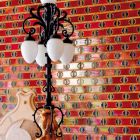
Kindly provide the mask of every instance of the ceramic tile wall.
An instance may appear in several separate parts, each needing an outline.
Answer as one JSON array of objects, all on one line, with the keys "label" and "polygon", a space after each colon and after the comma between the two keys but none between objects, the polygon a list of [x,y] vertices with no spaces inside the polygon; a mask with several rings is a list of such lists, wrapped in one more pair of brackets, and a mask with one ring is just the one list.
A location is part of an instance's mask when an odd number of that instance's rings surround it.
[{"label": "ceramic tile wall", "polygon": [[[75,33],[73,37],[75,46],[75,54],[72,64],[64,66],[58,62],[59,63],[54,63],[53,72],[53,82],[56,90],[53,94],[54,103],[62,107],[65,114],[65,120],[63,125],[64,139],[72,140],[140,140],[140,75],[140,0],[69,0],[59,0],[57,3],[58,7],[67,11],[71,20],[75,26]],[[26,35],[23,33],[22,26],[23,20],[29,16],[29,11],[30,7],[35,8],[40,4],[39,0],[2,0],[0,3],[0,111],[3,115],[14,108],[16,104],[16,99],[15,95],[17,91],[23,88],[32,88],[37,94],[35,101],[37,106],[40,106],[44,104],[45,95],[41,90],[45,82],[44,75],[44,68],[39,67],[36,63],[30,65],[25,63],[21,56],[20,45]],[[37,38],[37,32],[35,36]]]}]

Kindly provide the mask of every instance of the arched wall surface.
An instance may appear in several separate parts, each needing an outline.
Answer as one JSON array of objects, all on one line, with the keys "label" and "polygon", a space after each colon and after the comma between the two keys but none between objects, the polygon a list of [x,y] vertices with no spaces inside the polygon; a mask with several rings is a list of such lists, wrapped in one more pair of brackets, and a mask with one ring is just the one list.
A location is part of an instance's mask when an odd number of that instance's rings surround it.
[{"label": "arched wall surface", "polygon": [[[56,91],[53,95],[54,103],[61,106],[66,115],[63,127],[64,139],[71,140],[71,139],[86,140],[139,140],[140,138],[139,131],[140,133],[140,98],[140,33],[140,0],[73,0],[69,1],[65,0],[58,0],[57,4],[59,8],[63,9],[67,11],[71,20],[75,26],[75,33],[73,37],[75,41],[75,54],[73,62],[69,65],[65,66],[59,63],[54,63],[55,67],[53,71],[53,80]],[[29,8],[32,7],[36,8],[40,4],[39,0],[4,0],[0,2],[0,114],[4,115],[15,107],[17,101],[15,96],[18,90],[28,88],[33,89],[37,94],[35,101],[38,106],[42,105],[44,103],[45,95],[41,90],[45,81],[44,78],[44,69],[39,67],[36,63],[30,65],[24,62],[23,58],[21,56],[20,45],[23,41],[26,35],[22,31],[22,23],[25,18],[29,16]]]}]

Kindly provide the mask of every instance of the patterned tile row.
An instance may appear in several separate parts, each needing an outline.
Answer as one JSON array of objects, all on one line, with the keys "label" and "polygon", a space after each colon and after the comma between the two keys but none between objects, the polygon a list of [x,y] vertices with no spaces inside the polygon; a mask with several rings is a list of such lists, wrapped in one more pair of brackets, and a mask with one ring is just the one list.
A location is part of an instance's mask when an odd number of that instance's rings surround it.
[{"label": "patterned tile row", "polygon": [[[134,3],[131,3],[127,3],[127,6],[125,2],[125,4],[117,5],[119,8],[117,10],[124,10],[120,12],[116,11],[114,13],[114,10],[116,10],[114,5],[98,6],[95,7],[91,5],[87,7],[69,9],[67,10],[69,15],[73,14],[73,17],[76,14],[81,15],[87,13],[87,14],[92,13],[98,20],[103,20],[107,18],[111,19],[120,18],[135,16],[139,15],[140,13],[139,9],[140,2],[138,1]],[[6,15],[0,16],[0,18],[4,21],[11,21],[12,19],[15,20],[20,20],[25,18],[29,15],[28,14],[30,8],[28,7],[19,7],[15,8],[16,7],[8,9],[1,10],[1,13],[6,14],[8,15]],[[109,12],[107,11],[111,11],[111,13],[106,13],[102,14],[97,12]],[[32,8],[37,9],[37,5],[36,5],[32,7]],[[97,15],[96,17],[94,13],[98,13],[98,17]],[[132,4],[133,4],[134,8],[133,6],[130,10],[130,8]],[[137,9],[132,11],[131,9],[135,9],[133,8]],[[7,14],[10,13],[11,13],[11,15]],[[90,17],[92,17],[91,15]],[[125,10],[127,11],[124,11]],[[128,11],[129,10],[131,11]]]},{"label": "patterned tile row", "polygon": [[[67,7],[77,7],[86,5],[99,4],[107,4],[107,3],[109,4],[114,3],[112,4],[117,3],[119,5],[118,3],[124,3],[124,4],[125,5],[121,6],[125,8],[127,5],[128,4],[123,2],[125,1],[123,0],[104,0],[100,1],[96,0],[91,1],[87,1],[81,0],[83,1],[75,0],[69,1],[65,0],[61,1],[62,0],[58,0],[58,4],[57,2],[58,7],[62,8]],[[23,4],[25,5],[29,4],[31,5],[35,3],[38,3],[39,5],[40,1],[38,0],[32,0],[30,1],[26,0],[22,1],[18,0],[8,0],[10,1],[5,0],[2,2],[0,2],[0,7],[14,6],[18,6],[18,5],[22,6]],[[133,2],[130,1],[132,0],[127,0],[131,2],[129,5],[130,7],[128,8],[135,8],[135,3]],[[115,9],[115,6],[114,7]]]},{"label": "patterned tile row", "polygon": [[[119,53],[123,53],[120,51],[126,52],[130,50],[131,51],[139,51],[140,47],[140,43],[138,42],[139,43],[132,42],[121,44],[105,45],[107,44],[101,45],[92,45],[92,41],[93,42],[90,38],[85,38],[87,39],[78,39],[74,41],[75,45],[76,45],[75,47],[75,51],[76,55],[78,53],[83,53],[81,54],[88,53],[98,53],[102,52],[106,53],[115,52],[115,55],[119,50]],[[10,53],[11,52],[12,54],[12,51],[16,51],[17,52],[21,50],[19,50],[20,48],[20,43],[14,43],[10,44],[1,44],[0,51],[2,52],[6,52],[6,51]]]},{"label": "patterned tile row", "polygon": [[91,135],[89,134],[85,135],[81,135],[80,133],[80,135],[75,132],[74,134],[66,134],[64,137],[64,139],[74,140],[78,139],[79,140],[79,139],[84,140],[107,140],[105,139],[109,140],[107,139],[112,140],[112,139],[115,140],[120,140],[118,139],[127,140],[125,139],[132,140],[136,140],[134,139],[139,140],[140,138],[139,134],[138,136],[130,135],[131,136],[126,135],[122,135],[124,136],[120,135],[115,136],[111,134],[109,135],[101,135],[95,134]]}]

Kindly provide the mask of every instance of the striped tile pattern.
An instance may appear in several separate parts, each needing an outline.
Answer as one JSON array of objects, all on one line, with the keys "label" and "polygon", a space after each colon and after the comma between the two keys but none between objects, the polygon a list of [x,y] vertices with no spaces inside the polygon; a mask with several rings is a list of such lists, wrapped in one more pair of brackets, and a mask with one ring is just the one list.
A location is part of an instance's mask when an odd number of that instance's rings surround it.
[{"label": "striped tile pattern", "polygon": [[[64,123],[62,127],[65,140],[140,140],[140,59],[140,0],[58,0],[57,4],[59,8],[67,11],[71,20],[75,26],[75,33],[73,36],[75,48],[75,54],[72,64],[64,66],[58,62],[53,64],[53,83],[56,90],[53,95],[54,104],[61,106],[65,115]],[[0,113],[5,114],[14,108],[17,101],[15,95],[17,91],[23,88],[32,88],[37,94],[35,101],[37,106],[43,105],[45,100],[45,95],[41,89],[45,83],[44,75],[45,69],[39,66],[35,63],[30,65],[25,63],[21,56],[20,45],[26,36],[22,29],[22,21],[29,16],[29,10],[31,7],[36,9],[40,3],[39,0],[2,0],[0,3]],[[35,37],[37,40],[39,28],[37,25]],[[35,22],[32,19],[27,29]]]}]

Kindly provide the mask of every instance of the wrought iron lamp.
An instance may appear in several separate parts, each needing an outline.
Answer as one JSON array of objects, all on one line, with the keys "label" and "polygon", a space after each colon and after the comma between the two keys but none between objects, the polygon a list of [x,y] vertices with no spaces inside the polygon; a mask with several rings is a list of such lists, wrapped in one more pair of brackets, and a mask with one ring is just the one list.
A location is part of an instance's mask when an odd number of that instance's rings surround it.
[{"label": "wrought iron lamp", "polygon": [[[24,32],[28,35],[26,39],[21,45],[21,52],[24,59],[27,63],[32,63],[36,60],[37,63],[41,66],[45,66],[46,68],[46,72],[45,76],[46,80],[46,84],[43,89],[44,92],[46,92],[46,102],[44,106],[36,109],[34,115],[33,113],[34,119],[34,121],[38,127],[41,133],[37,133],[36,136],[37,137],[41,140],[52,140],[57,139],[62,137],[62,132],[60,128],[61,123],[62,125],[64,115],[61,109],[62,108],[57,107],[52,104],[52,97],[51,93],[54,92],[54,88],[52,85],[52,80],[51,82],[52,76],[51,70],[52,66],[52,61],[56,61],[59,60],[64,64],[68,64],[72,60],[74,53],[74,45],[73,47],[72,42],[70,39],[74,32],[74,27],[70,20],[67,17],[67,13],[64,11],[60,11],[60,10],[56,5],[56,0],[41,0],[42,5],[38,7],[36,14],[33,12],[33,8],[30,9],[30,14],[31,16],[24,20],[23,25]],[[39,43],[36,42],[32,35],[36,33],[36,30],[33,26],[29,29],[25,28],[26,22],[32,19],[36,19],[36,23],[35,21],[33,25],[39,25],[40,27],[40,35],[39,33],[40,38]],[[43,121],[42,130],[41,128],[38,124],[36,120],[36,115],[37,111],[42,108],[44,110],[42,114]],[[62,117],[59,123],[59,124],[56,122],[54,113],[55,108],[61,112]],[[66,23],[70,25],[70,28],[66,28],[65,25]],[[63,35],[64,40],[60,39]]]}]

